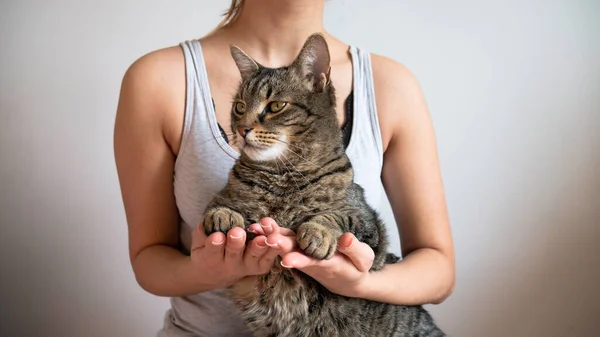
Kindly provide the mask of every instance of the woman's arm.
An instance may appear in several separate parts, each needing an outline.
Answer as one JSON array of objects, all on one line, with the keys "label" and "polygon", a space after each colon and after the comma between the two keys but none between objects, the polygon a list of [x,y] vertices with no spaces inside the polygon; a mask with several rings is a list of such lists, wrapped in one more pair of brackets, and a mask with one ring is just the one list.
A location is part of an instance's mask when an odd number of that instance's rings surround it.
[{"label": "woman's arm", "polygon": [[374,292],[363,295],[370,298],[382,300],[392,297],[394,302],[409,304],[430,303],[440,303],[450,295],[454,288],[455,276],[454,250],[440,170],[434,129],[423,94],[415,77],[402,64],[375,54],[372,59],[376,97],[385,153],[382,179],[399,229],[404,259],[399,263],[389,266],[379,273],[372,273],[371,282],[378,286],[368,287]]},{"label": "woman's arm", "polygon": [[179,251],[179,217],[174,198],[173,181],[175,157],[174,149],[181,135],[177,135],[169,143],[165,126],[182,118],[185,85],[183,60],[180,48],[173,48],[152,53],[141,58],[129,68],[123,79],[114,130],[114,152],[128,226],[130,259],[136,279],[143,289],[158,296],[180,296],[198,293],[227,286],[244,276],[264,273],[271,267],[277,255],[284,247],[273,248],[266,246],[265,236],[257,238],[246,248],[245,243],[245,231],[239,228],[232,229],[226,236],[221,233],[214,233],[207,238],[198,227],[193,233],[190,257]]},{"label": "woman's arm", "polygon": [[191,266],[190,259],[179,251],[178,226],[178,216],[173,193],[173,170],[175,158],[163,134],[163,122],[169,110],[172,90],[166,90],[160,78],[167,75],[170,81],[174,76],[168,74],[165,68],[171,56],[164,52],[158,52],[144,56],[135,62],[127,71],[122,82],[115,123],[114,138],[114,152],[128,226],[130,259],[137,281],[147,291],[156,295],[166,296],[179,295],[207,290],[215,287],[208,282],[200,283]]}]

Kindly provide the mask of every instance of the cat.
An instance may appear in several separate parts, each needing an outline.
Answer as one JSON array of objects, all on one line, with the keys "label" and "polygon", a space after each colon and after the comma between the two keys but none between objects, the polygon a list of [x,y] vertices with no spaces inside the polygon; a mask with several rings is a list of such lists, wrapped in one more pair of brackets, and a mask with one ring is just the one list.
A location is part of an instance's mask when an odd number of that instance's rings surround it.
[{"label": "cat", "polygon": [[[236,46],[232,45],[230,51],[242,77],[232,104],[231,115],[231,130],[239,135],[240,154],[229,174],[227,185],[218,193],[207,207],[203,224],[206,235],[219,231],[224,233],[236,226],[246,229],[264,217],[271,217],[282,227],[290,228],[295,232],[299,248],[306,254],[318,259],[330,259],[336,251],[338,238],[345,232],[352,232],[360,241],[369,245],[375,253],[371,271],[381,270],[385,264],[399,261],[398,257],[386,252],[388,241],[383,223],[376,211],[367,204],[362,187],[353,182],[353,168],[344,148],[335,108],[336,102],[335,90],[330,78],[330,58],[328,46],[322,34],[316,33],[309,36],[291,65],[278,68],[264,67]],[[266,275],[247,278],[230,288],[229,293],[241,316],[255,336],[370,336],[445,336],[423,306],[401,306],[336,295],[302,272],[283,268],[277,261]]]}]

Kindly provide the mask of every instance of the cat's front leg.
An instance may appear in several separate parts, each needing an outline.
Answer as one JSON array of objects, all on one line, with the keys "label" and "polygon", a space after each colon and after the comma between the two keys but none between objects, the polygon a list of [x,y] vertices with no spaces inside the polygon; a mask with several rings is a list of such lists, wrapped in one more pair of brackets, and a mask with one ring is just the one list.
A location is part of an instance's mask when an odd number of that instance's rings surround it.
[{"label": "cat's front leg", "polygon": [[226,233],[231,229],[235,227],[245,228],[245,220],[243,216],[238,212],[230,209],[226,207],[219,206],[210,209],[206,212],[204,221],[203,226],[206,234],[209,235],[215,232],[219,232]]},{"label": "cat's front leg", "polygon": [[337,248],[338,238],[343,234],[340,225],[340,215],[336,214],[322,214],[314,217],[307,222],[300,225],[296,231],[298,244],[304,253],[318,259],[330,259],[334,254]]}]

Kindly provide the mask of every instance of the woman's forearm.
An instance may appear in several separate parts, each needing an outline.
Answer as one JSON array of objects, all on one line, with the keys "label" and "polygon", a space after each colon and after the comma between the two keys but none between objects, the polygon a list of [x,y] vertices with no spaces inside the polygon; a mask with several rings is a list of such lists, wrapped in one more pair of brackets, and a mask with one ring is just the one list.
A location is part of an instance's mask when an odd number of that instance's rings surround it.
[{"label": "woman's forearm", "polygon": [[168,246],[156,245],[147,248],[141,251],[132,263],[136,278],[141,287],[154,295],[172,297],[190,295],[218,288],[218,285],[211,281],[202,270],[192,264],[190,257],[173,248]]},{"label": "woman's forearm", "polygon": [[401,305],[437,304],[446,299],[454,289],[454,271],[451,260],[441,252],[434,249],[424,248],[413,251],[401,261],[395,264],[386,265],[382,270],[369,273],[360,291],[359,297],[371,300]]}]

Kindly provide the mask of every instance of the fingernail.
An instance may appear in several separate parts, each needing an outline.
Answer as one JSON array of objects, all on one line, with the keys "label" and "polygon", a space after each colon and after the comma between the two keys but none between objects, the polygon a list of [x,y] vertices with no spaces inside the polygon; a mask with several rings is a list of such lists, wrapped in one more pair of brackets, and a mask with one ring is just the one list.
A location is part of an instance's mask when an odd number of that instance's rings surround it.
[{"label": "fingernail", "polygon": [[216,246],[223,244],[224,242],[224,240],[219,242],[217,241],[211,241],[213,245],[218,245]]},{"label": "fingernail", "polygon": [[266,244],[271,247],[278,247],[278,243],[277,242],[273,244],[271,244],[267,241],[265,241]]},{"label": "fingernail", "polygon": [[352,240],[351,240],[349,245],[345,246],[341,245],[340,246],[341,249],[346,251],[350,249],[354,244],[355,240],[353,237]]},{"label": "fingernail", "polygon": [[229,234],[230,238],[235,239],[241,239],[243,236],[243,234],[238,235],[240,236],[236,236],[230,235]]},{"label": "fingernail", "polygon": [[285,267],[283,268],[289,268],[287,269],[292,268],[294,267],[292,266],[288,266],[283,263],[283,261],[280,262],[281,266]]},{"label": "fingernail", "polygon": [[266,228],[271,228],[272,227],[270,223],[267,225],[263,225],[261,222],[260,226],[263,228],[268,229]]},{"label": "fingernail", "polygon": [[257,233],[256,230],[252,229],[248,229],[249,232],[256,234]]},{"label": "fingernail", "polygon": [[259,240],[257,239],[256,243],[259,248],[265,248],[267,247],[266,240]]}]

